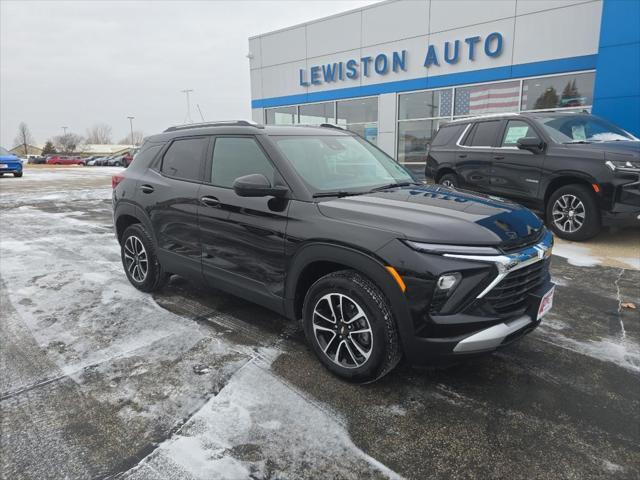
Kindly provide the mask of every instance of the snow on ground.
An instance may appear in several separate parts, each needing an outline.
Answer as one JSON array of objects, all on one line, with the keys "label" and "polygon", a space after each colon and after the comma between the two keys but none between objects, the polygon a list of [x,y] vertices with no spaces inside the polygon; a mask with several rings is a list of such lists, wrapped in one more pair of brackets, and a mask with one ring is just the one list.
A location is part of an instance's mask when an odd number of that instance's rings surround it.
[{"label": "snow on ground", "polygon": [[[251,473],[264,477],[293,478],[317,478],[326,474],[334,478],[398,477],[355,446],[341,420],[324,406],[308,398],[271,373],[267,360],[278,355],[271,349],[233,343],[211,329],[159,307],[151,296],[132,288],[122,271],[118,244],[108,223],[111,189],[99,188],[42,193],[3,192],[0,273],[13,307],[38,344],[60,371],[43,373],[42,381],[48,381],[57,375],[70,377],[85,391],[112,405],[130,405],[117,411],[131,425],[143,418],[155,418],[163,427],[172,426],[196,412],[177,434],[160,445],[140,466],[129,473],[132,478],[246,478]],[[179,381],[188,374],[193,379],[194,373],[179,363],[184,357],[201,355],[214,362],[215,379],[203,374],[190,382],[221,384],[224,388],[207,401],[184,392]],[[53,174],[57,180],[75,175],[71,170]],[[34,385],[11,385],[12,393]]]},{"label": "snow on ground", "polygon": [[601,261],[593,255],[588,247],[569,243],[559,243],[557,241],[553,248],[553,254],[566,258],[571,265],[586,267],[590,267],[601,264]]},{"label": "snow on ground", "polygon": [[187,474],[188,478],[201,479],[291,478],[399,478],[398,475],[364,453],[354,445],[341,421],[324,407],[310,400],[302,393],[277,377],[258,362],[251,362],[235,375],[222,391],[202,408],[170,439],[160,445],[158,449],[124,477],[138,480],[154,478],[156,473],[164,471],[181,472],[172,479]]}]

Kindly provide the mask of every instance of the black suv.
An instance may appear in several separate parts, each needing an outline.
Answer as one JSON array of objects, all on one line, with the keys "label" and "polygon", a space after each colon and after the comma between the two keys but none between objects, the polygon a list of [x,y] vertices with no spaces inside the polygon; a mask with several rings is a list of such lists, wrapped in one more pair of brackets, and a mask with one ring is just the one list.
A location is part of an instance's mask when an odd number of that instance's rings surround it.
[{"label": "black suv", "polygon": [[425,175],[444,185],[466,188],[515,200],[531,208],[544,212],[547,224],[559,237],[576,241],[589,239],[599,232],[602,225],[621,224],[640,224],[640,141],[627,132],[598,117],[586,113],[548,112],[497,115],[463,119],[446,124],[439,129],[428,151]]},{"label": "black suv", "polygon": [[553,290],[548,268],[553,238],[535,214],[517,204],[416,182],[412,175],[376,147],[356,135],[334,127],[262,126],[243,121],[170,128],[147,139],[127,171],[113,177],[114,220],[126,276],[135,287],[147,293],[161,287],[171,273],[207,284],[262,305],[302,323],[309,343],[323,364],[333,372],[352,381],[371,381],[389,372],[403,355],[415,365],[438,360],[456,360],[482,352],[492,351],[533,330],[550,307]]}]

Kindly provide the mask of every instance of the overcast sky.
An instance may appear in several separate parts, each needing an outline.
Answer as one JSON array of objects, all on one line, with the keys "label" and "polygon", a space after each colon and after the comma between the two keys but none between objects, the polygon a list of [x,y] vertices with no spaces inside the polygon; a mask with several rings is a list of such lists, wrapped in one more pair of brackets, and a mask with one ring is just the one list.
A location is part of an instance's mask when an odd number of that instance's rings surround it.
[{"label": "overcast sky", "polygon": [[90,126],[102,121],[112,126],[114,143],[129,133],[128,115],[135,116],[134,129],[150,134],[185,120],[186,100],[181,90],[192,87],[192,116],[195,121],[200,118],[195,106],[199,104],[206,120],[241,118],[251,118],[248,52],[248,37],[373,3],[367,0],[283,1],[150,1],[142,2],[110,1],[0,1],[0,145],[12,148],[20,121],[27,122],[37,144],[62,133],[62,126],[68,126],[70,131],[83,135]]}]

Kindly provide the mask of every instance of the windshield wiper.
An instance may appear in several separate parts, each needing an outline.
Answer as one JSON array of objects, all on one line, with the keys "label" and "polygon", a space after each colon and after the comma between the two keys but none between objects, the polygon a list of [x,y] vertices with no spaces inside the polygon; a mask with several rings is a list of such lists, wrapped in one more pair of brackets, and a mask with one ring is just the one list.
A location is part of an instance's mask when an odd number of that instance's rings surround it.
[{"label": "windshield wiper", "polygon": [[577,141],[563,142],[563,144],[591,144],[592,142],[584,140],[575,140]]},{"label": "windshield wiper", "polygon": [[332,192],[324,192],[316,193],[312,195],[312,198],[335,197],[340,197],[360,195],[366,192],[341,191],[334,191]]},{"label": "windshield wiper", "polygon": [[395,182],[397,183],[392,183],[373,188],[369,192],[369,193],[374,192],[381,191],[392,188],[408,186],[413,185],[421,185],[417,182]]}]

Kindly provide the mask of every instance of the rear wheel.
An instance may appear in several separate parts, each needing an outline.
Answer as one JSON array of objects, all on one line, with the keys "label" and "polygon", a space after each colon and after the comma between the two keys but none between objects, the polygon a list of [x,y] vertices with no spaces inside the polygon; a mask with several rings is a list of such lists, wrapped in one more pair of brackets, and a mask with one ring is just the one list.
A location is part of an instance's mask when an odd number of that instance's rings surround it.
[{"label": "rear wheel", "polygon": [[574,241],[583,241],[591,238],[598,234],[601,228],[601,215],[594,192],[587,185],[573,184],[559,188],[551,195],[546,206],[546,217],[547,223],[554,233],[561,238]]},{"label": "rear wheel", "polygon": [[127,277],[134,287],[145,292],[152,292],[158,290],[164,286],[169,278],[168,274],[164,272],[158,260],[153,242],[145,228],[140,224],[133,224],[126,229],[122,237],[121,244],[121,257],[125,272]]},{"label": "rear wheel", "polygon": [[14,177],[21,177],[23,176],[23,172],[16,172],[12,175],[14,175]]},{"label": "rear wheel", "polygon": [[457,175],[453,173],[447,173],[440,178],[438,183],[449,188],[457,188],[458,186],[458,182]]},{"label": "rear wheel", "polygon": [[338,376],[353,382],[364,382],[373,381],[385,375],[395,367],[401,358],[401,353],[396,325],[388,301],[376,285],[367,278],[352,270],[343,270],[328,274],[315,282],[306,294],[303,309],[303,319],[305,334],[315,353],[325,367]]}]

